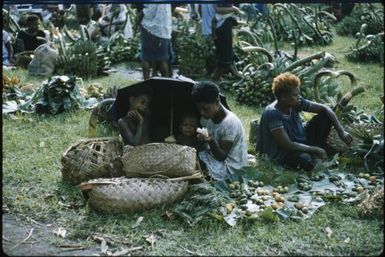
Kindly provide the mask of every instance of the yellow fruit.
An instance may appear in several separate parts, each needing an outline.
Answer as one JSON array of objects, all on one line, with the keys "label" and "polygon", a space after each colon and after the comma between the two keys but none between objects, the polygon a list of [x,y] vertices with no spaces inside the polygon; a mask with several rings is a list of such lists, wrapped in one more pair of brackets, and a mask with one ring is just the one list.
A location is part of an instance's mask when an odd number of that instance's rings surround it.
[{"label": "yellow fruit", "polygon": [[283,202],[278,202],[279,207],[281,208],[285,205],[284,204]]},{"label": "yellow fruit", "polygon": [[231,203],[227,203],[226,206],[225,204],[226,210],[228,214],[231,213],[232,209],[233,211],[233,205],[232,207]]},{"label": "yellow fruit", "polygon": [[360,193],[364,191],[364,188],[362,186],[358,186],[356,189],[358,193],[359,192]]},{"label": "yellow fruit", "polygon": [[20,81],[20,79],[15,75],[14,74],[11,80],[11,82],[13,85],[17,85]]},{"label": "yellow fruit", "polygon": [[282,196],[277,196],[275,199],[275,201],[280,202],[284,202],[284,197]]},{"label": "yellow fruit", "polygon": [[236,207],[236,204],[233,202],[229,204],[233,207],[231,208],[234,208]]},{"label": "yellow fruit", "polygon": [[229,185],[230,189],[235,189],[235,185],[231,183]]},{"label": "yellow fruit", "polygon": [[377,180],[376,176],[370,176],[369,179],[369,181],[374,182],[376,182],[376,178]]},{"label": "yellow fruit", "polygon": [[304,207],[300,210],[304,213],[307,214],[309,211],[307,207]]},{"label": "yellow fruit", "polygon": [[279,207],[278,203],[273,203],[271,206],[274,210],[278,209]]}]

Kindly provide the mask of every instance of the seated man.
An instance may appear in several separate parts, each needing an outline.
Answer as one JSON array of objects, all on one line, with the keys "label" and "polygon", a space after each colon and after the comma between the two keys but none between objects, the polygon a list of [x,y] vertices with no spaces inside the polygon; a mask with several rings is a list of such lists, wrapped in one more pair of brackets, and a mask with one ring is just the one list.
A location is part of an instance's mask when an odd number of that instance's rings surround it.
[{"label": "seated man", "polygon": [[[313,157],[317,157],[323,159],[327,159],[326,145],[326,141],[332,125],[336,128],[340,137],[345,143],[350,144],[352,140],[351,135],[344,130],[334,112],[328,106],[309,101],[301,97],[299,88],[300,82],[298,77],[290,73],[282,73],[273,80],[272,90],[277,100],[267,106],[263,112],[261,117],[256,150],[261,153],[266,155],[272,160],[281,165],[291,168],[301,168],[307,171],[312,170],[315,165]],[[302,110],[318,114],[309,121],[304,129],[299,114]]]},{"label": "seated man", "polygon": [[237,116],[232,112],[226,109],[221,103],[219,99],[219,90],[216,84],[209,82],[200,82],[194,85],[192,92],[192,98],[201,116],[201,125],[206,128],[208,133],[197,133],[198,140],[205,143],[205,149],[199,152],[199,158],[206,166],[210,176],[217,180],[223,180],[231,178],[235,174],[242,168],[247,165],[247,148],[244,140],[245,136],[243,125]]},{"label": "seated man", "polygon": [[24,30],[19,31],[16,38],[16,47],[15,52],[33,51],[39,46],[42,44],[46,43],[46,36],[45,32],[39,29],[39,18],[36,14],[33,14],[29,15],[26,21],[26,29]]}]

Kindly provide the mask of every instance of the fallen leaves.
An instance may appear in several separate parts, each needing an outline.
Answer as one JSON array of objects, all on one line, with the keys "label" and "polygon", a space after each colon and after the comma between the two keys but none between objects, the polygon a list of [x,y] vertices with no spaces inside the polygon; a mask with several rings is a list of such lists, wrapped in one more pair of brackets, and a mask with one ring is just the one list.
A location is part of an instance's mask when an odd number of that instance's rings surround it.
[{"label": "fallen leaves", "polygon": [[155,235],[153,234],[149,234],[151,235],[144,236],[146,241],[151,245],[152,249],[153,249],[157,239]]},{"label": "fallen leaves", "polygon": [[332,233],[333,235],[333,232],[330,227],[326,227],[325,230],[327,236],[330,240]]}]

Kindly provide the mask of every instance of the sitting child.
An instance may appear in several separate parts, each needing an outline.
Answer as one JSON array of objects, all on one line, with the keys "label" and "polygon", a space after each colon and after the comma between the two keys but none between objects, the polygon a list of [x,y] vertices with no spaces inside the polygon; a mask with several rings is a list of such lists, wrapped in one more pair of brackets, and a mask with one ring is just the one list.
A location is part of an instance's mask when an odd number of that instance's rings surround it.
[{"label": "sitting child", "polygon": [[149,108],[151,96],[151,91],[147,88],[141,88],[137,90],[132,92],[128,100],[129,100],[130,106],[127,114],[118,120],[118,126],[125,145],[129,145],[134,146],[145,144],[150,142],[149,130],[150,116],[150,112]]},{"label": "sitting child", "polygon": [[195,148],[197,145],[197,131],[196,133],[199,123],[198,118],[193,114],[186,114],[184,115],[183,115],[178,126],[179,134],[176,135],[176,142],[177,144],[189,146]]}]

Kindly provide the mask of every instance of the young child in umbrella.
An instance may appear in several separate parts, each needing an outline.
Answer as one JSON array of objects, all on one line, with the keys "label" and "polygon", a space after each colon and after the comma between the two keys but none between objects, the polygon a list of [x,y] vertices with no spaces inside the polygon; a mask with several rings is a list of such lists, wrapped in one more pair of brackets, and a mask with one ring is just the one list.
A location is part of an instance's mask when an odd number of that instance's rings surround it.
[{"label": "young child in umbrella", "polygon": [[199,159],[205,164],[209,174],[214,180],[225,180],[237,175],[247,163],[247,149],[245,141],[245,134],[243,126],[239,118],[232,112],[224,107],[219,100],[219,89],[217,85],[209,81],[201,82],[195,84],[192,91],[192,98],[201,116],[201,125],[208,130],[197,135],[198,141],[205,143],[205,149],[199,152]]},{"label": "young child in umbrella", "polygon": [[179,133],[175,137],[177,145],[178,144],[184,145],[196,148],[197,144],[197,129],[199,125],[199,123],[198,119],[194,114],[190,113],[187,113],[182,116],[178,128]]},{"label": "young child in umbrella", "polygon": [[145,144],[150,142],[149,128],[150,116],[150,109],[149,109],[151,98],[152,93],[150,88],[139,88],[136,90],[134,90],[128,100],[129,100],[130,106],[127,114],[118,120],[118,126],[125,145],[129,145],[134,146]]}]

